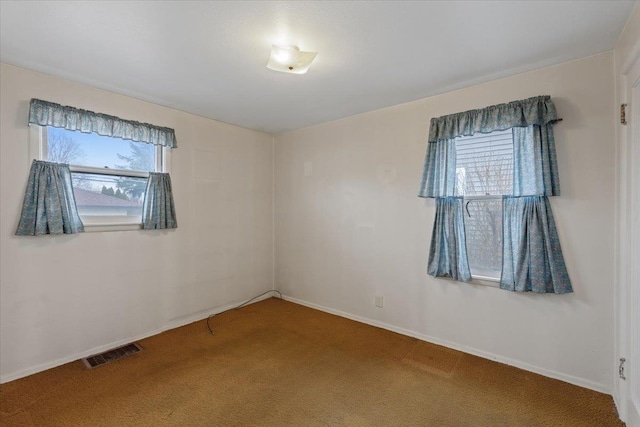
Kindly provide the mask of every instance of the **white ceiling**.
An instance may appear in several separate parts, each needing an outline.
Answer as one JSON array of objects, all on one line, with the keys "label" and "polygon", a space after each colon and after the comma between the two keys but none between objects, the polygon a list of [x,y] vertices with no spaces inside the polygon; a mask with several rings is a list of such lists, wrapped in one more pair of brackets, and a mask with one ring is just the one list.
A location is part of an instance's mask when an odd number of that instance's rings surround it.
[{"label": "white ceiling", "polygon": [[[412,2],[181,2],[3,1],[0,5],[0,60],[6,62],[252,129],[277,133],[422,98],[468,85],[602,52],[612,49],[633,8],[634,1]],[[320,51],[307,75],[290,75],[266,69],[271,43],[298,44],[302,50]]]}]

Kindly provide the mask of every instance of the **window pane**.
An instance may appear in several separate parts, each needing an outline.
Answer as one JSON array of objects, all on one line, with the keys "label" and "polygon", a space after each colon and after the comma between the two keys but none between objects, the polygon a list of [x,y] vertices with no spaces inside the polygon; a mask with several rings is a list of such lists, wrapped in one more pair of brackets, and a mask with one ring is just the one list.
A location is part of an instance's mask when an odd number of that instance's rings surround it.
[{"label": "window pane", "polygon": [[478,275],[499,278],[501,274],[502,262],[502,200],[490,199],[492,200],[464,200],[469,214],[465,213],[465,225],[468,256],[472,275]]},{"label": "window pane", "polygon": [[513,171],[513,149],[512,130],[483,134],[477,134],[472,136],[456,138],[456,153],[457,159],[456,163],[457,181],[456,190],[459,195],[469,196],[480,195],[503,195],[512,193]]},{"label": "window pane", "polygon": [[155,145],[98,135],[94,133],[88,134],[77,131],[71,131],[59,128],[47,127],[47,148],[49,161],[58,162],[81,166],[142,171],[154,171],[156,162],[155,158],[156,152]]},{"label": "window pane", "polygon": [[142,204],[146,187],[147,179],[143,178],[121,177],[109,175],[103,175],[80,173],[71,173],[78,212],[81,216],[142,216]]}]

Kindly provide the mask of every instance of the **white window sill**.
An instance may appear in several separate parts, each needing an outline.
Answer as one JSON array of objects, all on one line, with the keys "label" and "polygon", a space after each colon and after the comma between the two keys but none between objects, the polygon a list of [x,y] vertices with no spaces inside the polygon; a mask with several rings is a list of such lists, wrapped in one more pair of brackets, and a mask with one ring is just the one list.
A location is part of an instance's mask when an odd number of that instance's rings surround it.
[{"label": "white window sill", "polygon": [[436,277],[436,279],[441,279],[451,281],[457,283],[463,283],[481,286],[486,286],[490,287],[499,288],[500,284],[500,278],[488,277],[484,276],[472,275],[471,281],[465,282],[456,281],[449,277]]},{"label": "white window sill", "polygon": [[142,223],[128,224],[116,223],[90,224],[86,224],[85,222],[84,226],[85,232],[89,233],[96,232],[124,231],[142,230]]},{"label": "white window sill", "polygon": [[142,229],[142,220],[141,216],[110,216],[104,215],[100,216],[96,215],[80,215],[82,221],[86,232],[124,231],[138,230]]},{"label": "white window sill", "polygon": [[484,276],[476,275],[472,275],[472,278],[471,283],[479,285],[494,287],[499,287],[500,285],[500,280],[499,278]]}]

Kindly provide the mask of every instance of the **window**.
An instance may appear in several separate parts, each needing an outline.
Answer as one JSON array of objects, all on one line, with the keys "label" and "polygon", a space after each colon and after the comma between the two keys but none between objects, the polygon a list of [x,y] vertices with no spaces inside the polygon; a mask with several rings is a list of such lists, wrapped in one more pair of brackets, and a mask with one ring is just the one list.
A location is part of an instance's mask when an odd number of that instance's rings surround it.
[{"label": "window", "polygon": [[[460,281],[468,281],[475,277],[500,282],[500,288],[512,291],[562,294],[572,292],[548,198],[560,194],[553,126],[558,120],[554,103],[549,96],[535,96],[530,98],[431,119],[425,164],[418,197],[436,198],[436,212],[431,240],[427,273],[435,277],[445,277]],[[501,243],[501,233],[505,236]]]},{"label": "window", "polygon": [[32,126],[32,147],[37,150],[35,157],[44,160],[69,164],[78,212],[85,226],[112,229],[121,229],[138,228],[141,223],[142,208],[149,172],[165,172],[166,168],[168,149],[152,144],[99,135],[95,133],[85,133],[52,127]]},{"label": "window", "polygon": [[513,172],[513,132],[509,130],[456,138],[456,193],[464,197],[465,211],[464,215],[468,258],[472,277],[482,279],[499,280],[501,275],[502,261],[502,195],[512,194]]}]

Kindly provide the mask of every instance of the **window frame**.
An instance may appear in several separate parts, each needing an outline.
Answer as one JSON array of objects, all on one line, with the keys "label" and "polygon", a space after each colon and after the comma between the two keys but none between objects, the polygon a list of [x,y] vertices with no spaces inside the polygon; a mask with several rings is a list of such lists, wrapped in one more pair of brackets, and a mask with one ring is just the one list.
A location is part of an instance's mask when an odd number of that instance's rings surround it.
[{"label": "window frame", "polygon": [[[86,232],[119,231],[139,230],[142,229],[142,220],[141,216],[126,217],[105,215],[101,216],[86,216],[80,215],[82,221]],[[30,151],[31,157],[39,160],[48,161],[48,127],[35,124],[29,124],[30,138]],[[148,178],[150,173],[146,171],[136,171],[76,165],[69,164],[69,168],[72,173],[80,173],[100,175],[108,175],[121,177]],[[154,145],[155,151],[155,172],[169,172],[170,164],[170,148],[159,145]],[[110,138],[122,139],[123,138],[109,137]]]}]

